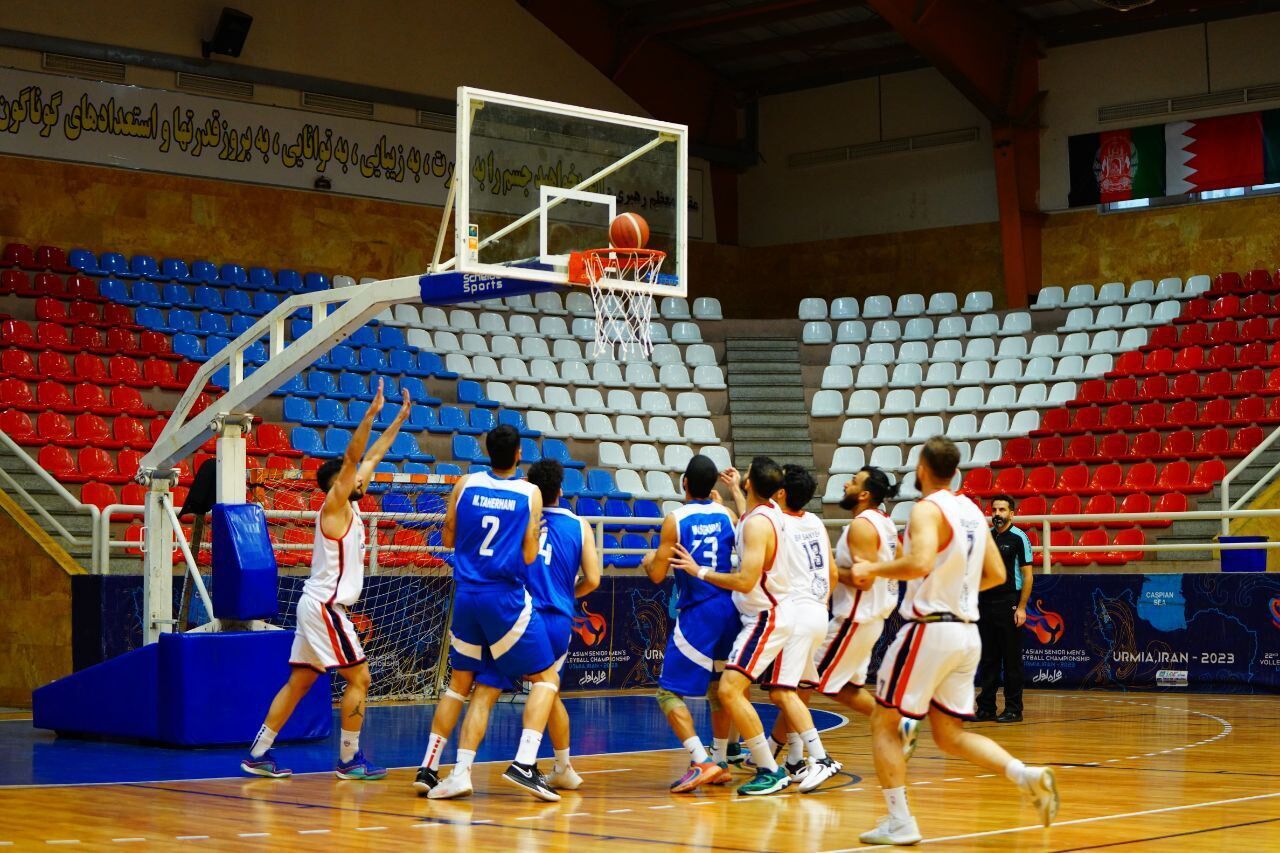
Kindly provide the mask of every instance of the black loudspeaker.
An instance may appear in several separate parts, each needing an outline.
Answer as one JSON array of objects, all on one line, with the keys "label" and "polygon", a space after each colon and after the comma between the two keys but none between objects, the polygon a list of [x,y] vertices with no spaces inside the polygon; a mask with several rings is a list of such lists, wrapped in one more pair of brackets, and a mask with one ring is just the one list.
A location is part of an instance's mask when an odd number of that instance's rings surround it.
[{"label": "black loudspeaker", "polygon": [[222,11],[212,39],[202,41],[202,56],[207,59],[212,53],[239,58],[253,20],[252,16],[229,7],[224,7]]}]

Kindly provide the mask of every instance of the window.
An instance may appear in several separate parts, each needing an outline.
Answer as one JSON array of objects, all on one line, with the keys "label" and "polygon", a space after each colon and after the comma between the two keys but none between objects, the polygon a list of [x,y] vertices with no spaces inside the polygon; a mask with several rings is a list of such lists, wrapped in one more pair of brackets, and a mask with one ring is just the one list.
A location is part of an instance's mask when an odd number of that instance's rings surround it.
[{"label": "window", "polygon": [[1102,204],[1098,207],[1103,213],[1118,212],[1128,210],[1176,206],[1262,195],[1280,194],[1280,183],[1269,183],[1249,187],[1231,188],[1212,190],[1195,193],[1161,197],[1126,200]]}]

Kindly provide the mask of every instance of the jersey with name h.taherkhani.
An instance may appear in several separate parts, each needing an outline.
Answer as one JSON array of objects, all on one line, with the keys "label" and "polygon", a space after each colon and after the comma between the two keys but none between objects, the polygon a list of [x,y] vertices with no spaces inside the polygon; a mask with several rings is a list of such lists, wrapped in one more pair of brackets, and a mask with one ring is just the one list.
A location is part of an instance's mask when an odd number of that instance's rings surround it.
[{"label": "jersey with name h.taherkhani", "polygon": [[[940,543],[934,567],[927,576],[909,581],[900,611],[904,618],[910,619],[948,613],[964,621],[975,622],[979,618],[978,595],[983,569],[988,532],[987,521],[982,512],[969,498],[943,489],[922,498],[939,508],[950,529],[950,539]],[[904,546],[910,548],[910,530],[908,525]]]},{"label": "jersey with name h.taherkhani", "polygon": [[[697,565],[721,573],[732,572],[732,559],[735,537],[734,519],[726,508],[710,500],[690,501],[669,514],[676,520],[678,541],[691,555]],[[686,573],[674,572],[678,608],[683,610],[710,599],[730,596],[730,591],[719,588]]]},{"label": "jersey with name h.taherkhani", "polygon": [[[859,590],[841,583],[836,586],[832,598],[833,617],[843,619],[852,614],[855,622],[861,623],[875,619],[884,619],[891,613],[898,600],[899,581],[876,577],[869,590]],[[861,519],[872,525],[878,535],[877,562],[888,562],[894,560],[898,543],[896,527],[890,518],[877,509],[867,509],[858,514],[854,520]],[[836,549],[836,565],[840,568],[851,569],[853,562],[848,543],[849,525],[842,529]]]},{"label": "jersey with name h.taherkhani", "polygon": [[317,515],[310,577],[304,584],[303,592],[321,603],[351,606],[359,599],[363,584],[365,544],[366,538],[364,526],[357,505],[350,502],[352,514],[347,530],[338,538],[326,536],[322,527],[322,512]]},{"label": "jersey with name h.taherkhani", "polygon": [[540,536],[540,559],[529,565],[526,585],[537,609],[551,611],[572,619],[575,612],[574,590],[581,565],[584,542],[592,531],[585,521],[573,513],[560,507],[545,507],[543,511],[543,525]]},{"label": "jersey with name h.taherkhani", "polygon": [[485,472],[468,475],[462,485],[456,502],[455,555],[454,577],[457,584],[463,587],[489,586],[516,587],[525,585],[527,573],[523,550],[525,534],[529,524],[536,487],[523,479],[499,479]]}]

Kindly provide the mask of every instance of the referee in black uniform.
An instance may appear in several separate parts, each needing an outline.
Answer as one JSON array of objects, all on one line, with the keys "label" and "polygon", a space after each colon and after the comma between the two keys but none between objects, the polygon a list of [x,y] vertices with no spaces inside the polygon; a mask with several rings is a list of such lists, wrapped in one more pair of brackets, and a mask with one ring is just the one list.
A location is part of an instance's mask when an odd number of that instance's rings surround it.
[{"label": "referee in black uniform", "polygon": [[[991,499],[992,534],[1005,564],[1006,578],[1004,584],[979,593],[979,629],[982,647],[978,678],[979,686],[976,719],[1003,722],[1020,722],[1023,716],[1023,692],[1024,678],[1020,630],[1026,619],[1026,607],[1033,585],[1031,542],[1026,534],[1012,525],[1015,506],[1014,498],[1006,494],[998,494]],[[996,716],[996,690],[1003,680],[1005,711]]]}]

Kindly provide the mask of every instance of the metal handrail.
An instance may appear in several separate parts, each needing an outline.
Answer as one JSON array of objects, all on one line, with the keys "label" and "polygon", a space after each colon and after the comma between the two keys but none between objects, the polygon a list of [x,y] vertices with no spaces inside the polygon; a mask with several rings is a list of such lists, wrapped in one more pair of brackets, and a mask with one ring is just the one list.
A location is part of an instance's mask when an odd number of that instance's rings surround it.
[{"label": "metal handrail", "polygon": [[[100,511],[97,506],[83,503],[72,495],[62,484],[46,471],[19,445],[4,431],[0,429],[0,441],[29,471],[40,479],[73,511],[86,513],[91,519],[91,531],[96,531]],[[81,538],[71,533],[38,501],[5,470],[0,467],[0,475],[10,492],[18,494],[61,537],[74,549],[84,544]],[[91,552],[90,564],[95,564],[100,545],[96,536],[91,532],[89,541]]]},{"label": "metal handrail", "polygon": [[[1247,468],[1280,437],[1280,427],[1277,427],[1251,452],[1228,472],[1221,482],[1221,507],[1224,512],[1241,506],[1280,473],[1280,463],[1274,466],[1234,503],[1230,499],[1230,486],[1236,477]],[[1222,517],[1222,535],[1229,535],[1229,518]]]}]

